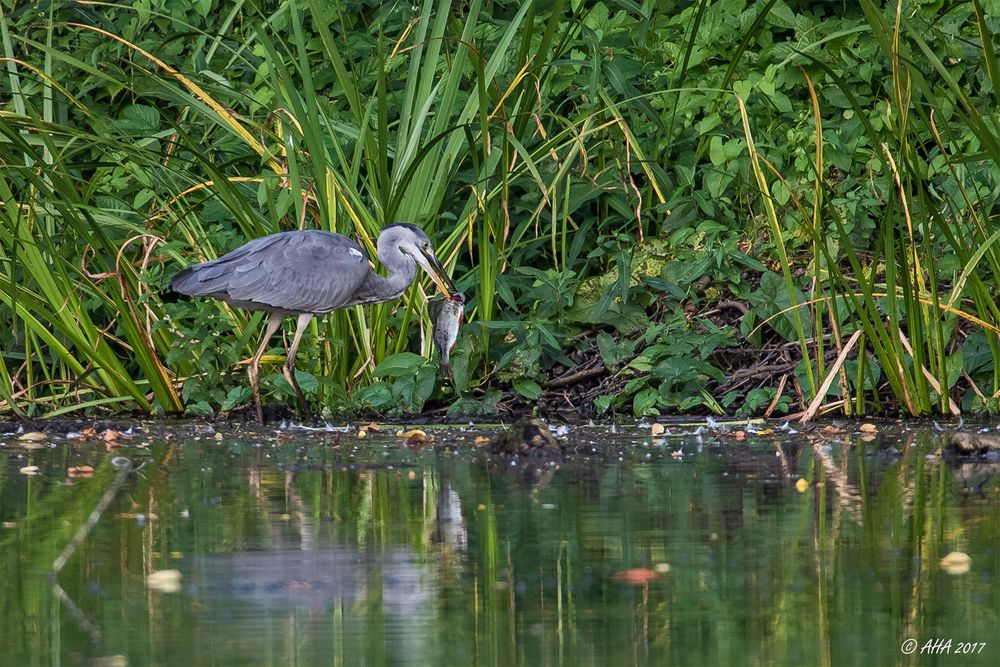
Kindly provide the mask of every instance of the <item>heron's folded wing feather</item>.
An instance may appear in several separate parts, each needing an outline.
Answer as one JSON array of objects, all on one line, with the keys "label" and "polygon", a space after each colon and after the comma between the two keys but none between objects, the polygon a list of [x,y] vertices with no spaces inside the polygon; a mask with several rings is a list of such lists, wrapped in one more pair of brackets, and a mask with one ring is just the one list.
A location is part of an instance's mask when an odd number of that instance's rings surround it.
[{"label": "heron's folded wing feather", "polygon": [[325,313],[341,307],[351,302],[353,294],[364,281],[369,269],[366,257],[357,244],[343,236],[320,233],[287,234],[281,241],[247,257],[231,273],[227,290],[230,300],[294,312]]}]

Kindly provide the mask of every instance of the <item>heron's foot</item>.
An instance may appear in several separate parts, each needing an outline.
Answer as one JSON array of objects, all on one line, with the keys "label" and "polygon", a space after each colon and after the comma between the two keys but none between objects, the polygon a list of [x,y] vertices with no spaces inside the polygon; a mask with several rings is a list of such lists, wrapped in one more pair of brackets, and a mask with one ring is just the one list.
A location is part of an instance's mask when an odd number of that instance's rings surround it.
[{"label": "heron's foot", "polygon": [[304,421],[313,421],[313,414],[306,399],[303,394],[295,377],[294,368],[286,364],[283,368],[283,373],[286,380],[293,389],[295,393]]},{"label": "heron's foot", "polygon": [[262,403],[259,390],[258,375],[258,370],[256,366],[252,364],[248,369],[248,374],[252,390],[258,423],[262,426],[265,424],[264,419]]}]

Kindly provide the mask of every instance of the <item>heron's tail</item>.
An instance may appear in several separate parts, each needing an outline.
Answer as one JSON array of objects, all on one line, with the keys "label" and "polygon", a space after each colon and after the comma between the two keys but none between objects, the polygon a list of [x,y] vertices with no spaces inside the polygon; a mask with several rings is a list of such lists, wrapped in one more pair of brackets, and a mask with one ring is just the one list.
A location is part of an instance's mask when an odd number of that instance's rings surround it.
[{"label": "heron's tail", "polygon": [[172,277],[169,284],[171,293],[189,296],[193,296],[197,294],[198,281],[197,276],[198,265],[194,265],[179,272]]},{"label": "heron's tail", "polygon": [[189,296],[215,296],[226,292],[229,281],[229,270],[217,260],[193,265],[177,273],[171,278],[170,287],[173,292]]}]

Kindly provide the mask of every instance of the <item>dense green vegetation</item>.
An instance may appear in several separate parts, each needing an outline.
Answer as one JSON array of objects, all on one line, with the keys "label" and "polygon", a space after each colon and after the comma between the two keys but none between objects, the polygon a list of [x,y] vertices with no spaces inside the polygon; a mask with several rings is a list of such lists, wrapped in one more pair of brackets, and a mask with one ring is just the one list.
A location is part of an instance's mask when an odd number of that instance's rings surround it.
[{"label": "dense green vegetation", "polygon": [[[823,3],[725,0],[637,2],[277,2],[143,0],[129,4],[0,1],[0,410],[47,413],[98,407],[207,412],[245,406],[250,398],[239,363],[251,355],[263,318],[210,302],[164,302],[161,293],[171,273],[266,233],[303,227],[337,230],[371,245],[383,223],[405,219],[425,227],[470,303],[456,353],[454,386],[437,382],[424,299],[416,288],[399,301],[315,321],[299,355],[300,383],[314,402],[333,413],[361,409],[412,411],[446,404],[459,413],[492,412],[521,400],[552,408],[648,414],[695,411],[777,414],[824,406],[853,413],[997,411],[1000,386],[1000,254],[995,204],[1000,188],[999,64],[994,49],[1000,2]],[[288,401],[277,338],[263,384],[270,400]]]}]

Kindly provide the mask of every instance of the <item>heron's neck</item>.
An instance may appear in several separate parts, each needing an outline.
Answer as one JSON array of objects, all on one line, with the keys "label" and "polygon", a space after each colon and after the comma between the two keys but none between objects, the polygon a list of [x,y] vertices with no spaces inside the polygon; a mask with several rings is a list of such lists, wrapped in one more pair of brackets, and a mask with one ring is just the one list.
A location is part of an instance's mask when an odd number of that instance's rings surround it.
[{"label": "heron's neck", "polygon": [[416,276],[417,270],[416,263],[408,256],[396,251],[391,255],[379,247],[379,260],[389,271],[388,276],[384,277],[373,272],[369,273],[361,287],[356,293],[355,302],[360,304],[382,302],[397,298],[410,286]]}]

